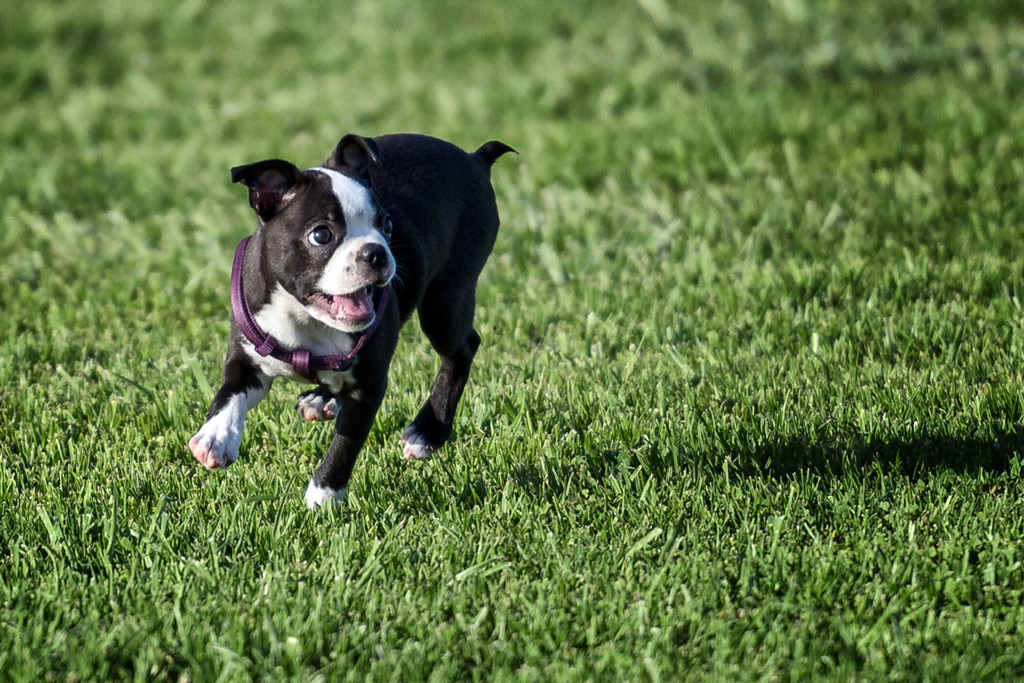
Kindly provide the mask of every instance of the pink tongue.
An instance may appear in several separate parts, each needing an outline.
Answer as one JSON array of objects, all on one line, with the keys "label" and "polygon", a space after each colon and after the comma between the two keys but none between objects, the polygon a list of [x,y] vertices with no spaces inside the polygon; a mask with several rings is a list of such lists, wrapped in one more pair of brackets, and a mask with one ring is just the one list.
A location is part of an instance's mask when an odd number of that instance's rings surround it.
[{"label": "pink tongue", "polygon": [[331,297],[330,315],[335,318],[342,317],[358,319],[368,317],[372,314],[373,309],[372,302],[366,290],[347,295],[336,295]]}]

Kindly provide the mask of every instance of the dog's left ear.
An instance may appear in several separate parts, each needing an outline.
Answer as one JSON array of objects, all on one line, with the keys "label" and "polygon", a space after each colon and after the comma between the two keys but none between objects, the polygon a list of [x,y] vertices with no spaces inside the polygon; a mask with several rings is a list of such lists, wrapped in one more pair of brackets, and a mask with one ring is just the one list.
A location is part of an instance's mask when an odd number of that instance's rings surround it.
[{"label": "dog's left ear", "polygon": [[245,184],[249,189],[249,198],[250,204],[260,218],[265,221],[277,213],[286,194],[295,184],[300,172],[298,168],[289,162],[277,158],[231,168],[232,182]]},{"label": "dog's left ear", "polygon": [[370,164],[378,162],[378,150],[376,144],[372,139],[352,134],[346,134],[339,142],[331,156],[326,163],[326,167],[339,171],[359,181],[368,186],[371,184],[369,172]]}]

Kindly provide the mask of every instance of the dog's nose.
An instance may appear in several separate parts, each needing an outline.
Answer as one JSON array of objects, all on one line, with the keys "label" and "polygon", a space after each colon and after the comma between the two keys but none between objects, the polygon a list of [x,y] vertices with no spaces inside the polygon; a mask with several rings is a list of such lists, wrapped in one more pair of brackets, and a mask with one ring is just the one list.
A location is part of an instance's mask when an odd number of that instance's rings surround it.
[{"label": "dog's nose", "polygon": [[385,267],[388,263],[387,250],[381,245],[372,243],[367,244],[360,248],[356,255],[357,261],[364,263],[374,269],[380,269]]}]

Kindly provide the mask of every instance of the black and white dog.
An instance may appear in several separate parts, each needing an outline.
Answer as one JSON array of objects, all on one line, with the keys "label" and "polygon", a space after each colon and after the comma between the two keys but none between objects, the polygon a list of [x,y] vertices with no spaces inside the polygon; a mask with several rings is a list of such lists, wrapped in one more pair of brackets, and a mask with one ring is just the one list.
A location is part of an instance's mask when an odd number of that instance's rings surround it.
[{"label": "black and white dog", "polygon": [[454,414],[481,339],[473,327],[476,282],[496,239],[499,217],[489,176],[492,163],[513,148],[493,140],[470,154],[447,142],[427,136],[404,134],[368,138],[346,134],[323,166],[303,171],[287,161],[273,159],[232,168],[232,180],[246,184],[259,227],[236,250],[231,289],[233,317],[221,388],[214,397],[205,423],[188,444],[193,456],[208,469],[227,467],[237,458],[246,413],[265,397],[275,376],[311,381],[316,387],[298,396],[297,410],[306,420],[335,420],[334,437],[304,496],[309,508],[343,498],[356,458],[366,439],[385,392],[388,369],[401,326],[416,309],[422,329],[442,360],[430,395],[401,438],[404,458],[421,459],[443,445],[451,434]]}]

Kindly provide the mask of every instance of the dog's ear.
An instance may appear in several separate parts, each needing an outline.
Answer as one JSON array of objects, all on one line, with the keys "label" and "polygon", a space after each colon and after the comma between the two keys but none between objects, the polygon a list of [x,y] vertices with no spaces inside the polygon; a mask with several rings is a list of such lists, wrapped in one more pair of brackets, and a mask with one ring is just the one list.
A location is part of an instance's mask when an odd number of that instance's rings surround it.
[{"label": "dog's ear", "polygon": [[378,163],[378,148],[372,139],[352,134],[346,134],[339,142],[331,156],[326,163],[326,167],[336,170],[349,176],[368,186],[371,184],[369,171],[371,163]]},{"label": "dog's ear", "polygon": [[261,220],[266,220],[276,214],[289,190],[295,185],[300,172],[298,168],[289,162],[277,158],[231,168],[232,182],[245,184],[249,189],[249,202]]}]

